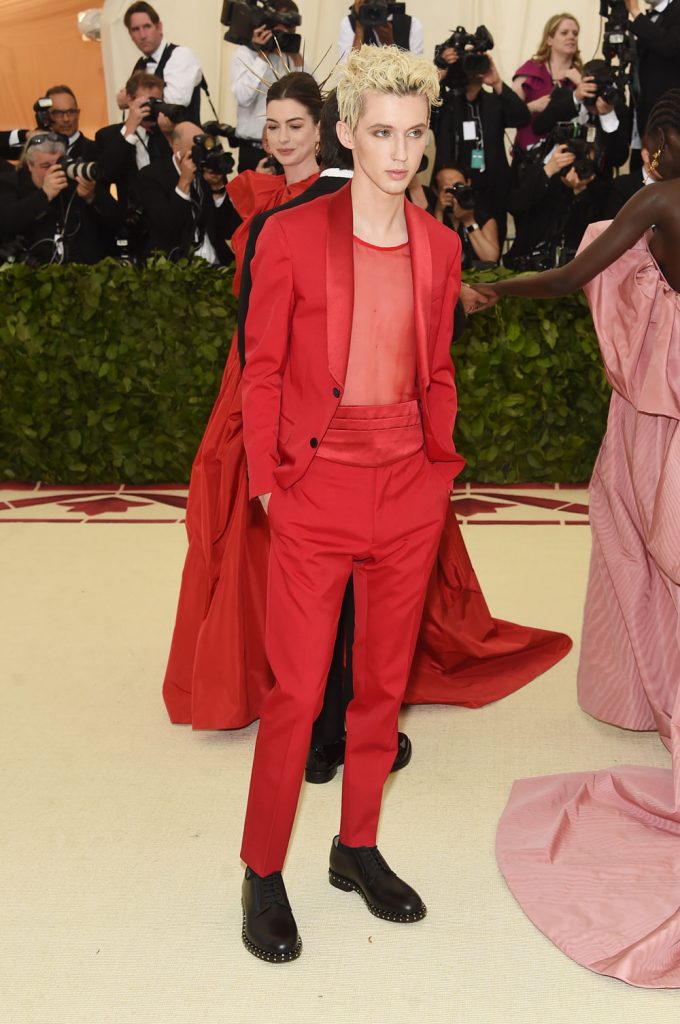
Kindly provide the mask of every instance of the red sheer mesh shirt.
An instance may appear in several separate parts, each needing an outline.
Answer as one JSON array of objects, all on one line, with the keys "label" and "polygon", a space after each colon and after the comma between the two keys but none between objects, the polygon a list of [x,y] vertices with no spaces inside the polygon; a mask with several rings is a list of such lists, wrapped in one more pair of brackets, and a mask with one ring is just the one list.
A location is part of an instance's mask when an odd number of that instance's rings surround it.
[{"label": "red sheer mesh shirt", "polygon": [[408,242],[395,247],[377,247],[354,237],[354,300],[352,330],[345,388],[341,404],[348,406],[385,405],[410,401],[416,397],[416,357],[411,258]]}]

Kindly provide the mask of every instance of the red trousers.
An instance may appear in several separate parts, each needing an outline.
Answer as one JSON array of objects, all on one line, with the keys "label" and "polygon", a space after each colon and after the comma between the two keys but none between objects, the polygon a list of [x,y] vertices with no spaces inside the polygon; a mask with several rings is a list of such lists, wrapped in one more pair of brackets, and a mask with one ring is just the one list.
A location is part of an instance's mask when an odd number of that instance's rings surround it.
[{"label": "red trousers", "polygon": [[396,755],[398,715],[409,676],[427,587],[449,502],[447,483],[422,452],[378,468],[349,466],[315,457],[303,478],[287,490],[276,488],[268,505],[271,542],[267,599],[266,650],[276,682],[263,704],[254,758],[241,854],[244,861],[261,876],[282,869],[296,811],[313,724],[320,710],[345,587],[351,572],[355,588],[354,695],[345,715],[347,732],[340,832],[341,841],[352,846],[375,844],[383,787]]}]

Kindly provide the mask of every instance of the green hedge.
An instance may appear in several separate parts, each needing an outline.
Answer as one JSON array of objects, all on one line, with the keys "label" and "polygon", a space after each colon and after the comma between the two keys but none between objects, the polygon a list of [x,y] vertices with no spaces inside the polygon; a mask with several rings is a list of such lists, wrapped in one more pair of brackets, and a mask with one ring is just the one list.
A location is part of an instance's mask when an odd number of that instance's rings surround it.
[{"label": "green hedge", "polygon": [[[589,477],[605,427],[610,391],[603,369],[590,312],[582,292],[555,300],[537,301],[505,298],[489,311],[470,317],[466,331],[452,349],[457,372],[459,410],[456,428],[456,445],[469,461],[462,479],[486,482],[542,481],[581,482]],[[489,281],[512,275],[498,269],[475,277]],[[466,277],[474,285],[475,276],[469,273]]]},{"label": "green hedge", "polygon": [[[0,440],[2,479],[64,483],[95,482],[179,482],[188,480],[191,464],[218,389],[237,315],[229,271],[217,271],[200,262],[173,264],[158,258],[141,271],[109,260],[92,267],[5,267],[0,274]],[[575,481],[587,479],[604,426],[608,396],[588,308],[580,295],[554,302],[535,303],[505,300],[491,311],[472,318],[467,332],[454,348],[459,388],[458,446],[468,459],[466,478],[478,481]]]},{"label": "green hedge", "polygon": [[0,272],[0,444],[3,478],[47,482],[179,482],[188,480],[191,463],[218,389],[236,318],[231,273],[212,269],[202,261],[172,263],[158,258],[141,271],[109,259],[92,267],[71,265],[34,270],[20,265]]}]

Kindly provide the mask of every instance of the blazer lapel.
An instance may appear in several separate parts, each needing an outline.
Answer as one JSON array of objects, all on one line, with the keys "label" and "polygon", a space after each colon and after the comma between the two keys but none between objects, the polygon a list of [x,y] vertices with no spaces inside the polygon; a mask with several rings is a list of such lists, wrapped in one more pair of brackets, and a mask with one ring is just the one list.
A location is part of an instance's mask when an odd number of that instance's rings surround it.
[{"label": "blazer lapel", "polygon": [[351,335],[354,299],[353,230],[353,216],[349,184],[333,194],[328,204],[328,224],[326,254],[327,328],[328,363],[330,372],[339,385],[344,385],[347,368]]},{"label": "blazer lapel", "polygon": [[412,266],[416,352],[418,376],[421,390],[426,390],[430,383],[428,338],[429,340],[432,290],[432,256],[428,232],[422,219],[419,215],[420,210],[406,200],[405,211]]}]

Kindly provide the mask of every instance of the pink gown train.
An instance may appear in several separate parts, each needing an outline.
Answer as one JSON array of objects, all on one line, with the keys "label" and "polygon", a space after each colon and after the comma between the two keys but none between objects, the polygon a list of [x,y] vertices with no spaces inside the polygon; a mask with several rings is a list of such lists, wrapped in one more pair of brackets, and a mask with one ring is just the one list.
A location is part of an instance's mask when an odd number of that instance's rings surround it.
[{"label": "pink gown train", "polygon": [[[680,296],[669,287],[643,239],[586,287],[609,381],[613,389],[607,428],[590,483],[590,511],[593,542],[578,681],[580,707],[596,718],[627,729],[658,731],[672,758],[668,769],[626,765],[599,771],[526,779],[515,782],[497,832],[497,861],[514,895],[533,923],[572,959],[592,970],[643,987],[680,987],[680,429]],[[584,246],[607,226],[599,223],[587,230]]]}]

